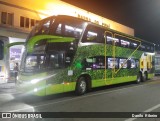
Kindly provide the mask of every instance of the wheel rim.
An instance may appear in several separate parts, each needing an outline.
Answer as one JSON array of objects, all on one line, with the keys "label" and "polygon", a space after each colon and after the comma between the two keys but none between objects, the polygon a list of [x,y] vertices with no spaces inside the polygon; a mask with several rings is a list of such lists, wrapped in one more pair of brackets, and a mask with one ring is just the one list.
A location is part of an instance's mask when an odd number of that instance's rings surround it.
[{"label": "wheel rim", "polygon": [[86,90],[86,82],[85,81],[81,81],[80,86],[81,91],[83,94]]}]

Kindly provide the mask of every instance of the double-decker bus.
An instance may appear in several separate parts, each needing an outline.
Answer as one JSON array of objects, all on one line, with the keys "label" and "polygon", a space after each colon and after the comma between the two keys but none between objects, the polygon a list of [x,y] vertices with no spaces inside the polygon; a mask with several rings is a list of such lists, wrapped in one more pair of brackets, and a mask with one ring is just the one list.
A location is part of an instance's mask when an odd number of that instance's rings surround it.
[{"label": "double-decker bus", "polygon": [[6,45],[9,44],[9,38],[4,36],[0,36],[0,83],[6,83],[8,81],[9,77],[9,50],[4,47],[8,46]]},{"label": "double-decker bus", "polygon": [[42,96],[65,92],[74,91],[79,95],[81,95],[93,88],[103,86],[127,82],[135,81],[139,83],[148,79],[152,78],[154,75],[154,68],[153,64],[154,58],[154,44],[126,34],[100,26],[90,22],[70,16],[59,15],[57,16],[52,16],[42,20],[35,26],[29,35],[26,41],[25,46],[25,50],[22,58],[18,80],[17,87],[23,91],[37,95]]}]

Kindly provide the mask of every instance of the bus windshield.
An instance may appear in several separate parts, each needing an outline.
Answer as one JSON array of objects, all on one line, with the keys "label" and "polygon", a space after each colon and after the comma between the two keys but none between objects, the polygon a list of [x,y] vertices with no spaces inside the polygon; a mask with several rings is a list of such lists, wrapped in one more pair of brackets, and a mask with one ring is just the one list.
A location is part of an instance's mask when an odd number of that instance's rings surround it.
[{"label": "bus windshield", "polygon": [[[24,56],[22,64],[23,64],[21,70],[27,72],[34,72],[46,70],[55,69],[65,68],[69,66],[72,62],[78,46],[78,43],[81,37],[85,27],[85,21],[79,20],[81,19],[72,18],[64,16],[53,16],[48,18],[47,18],[40,21],[34,28],[31,32],[27,40],[28,41],[30,41],[30,38],[37,35],[51,35],[55,36],[62,37],[61,41],[51,41],[51,39],[47,39],[38,40],[40,41],[34,43],[33,52],[29,53],[27,51]],[[73,40],[67,41],[66,41],[62,39],[66,37],[73,38]]]},{"label": "bus windshield", "polygon": [[81,20],[73,18],[65,17],[66,16],[60,17],[62,16],[57,17],[54,16],[47,18],[43,20],[42,20],[38,23],[37,24],[31,32],[28,38],[29,39],[34,36],[37,35],[42,35],[42,34],[58,36],[65,37],[72,37],[78,39],[80,39],[82,32],[84,28],[85,22]]},{"label": "bus windshield", "polygon": [[76,51],[77,45],[75,42],[75,41],[71,42],[66,42],[46,43],[44,44],[43,42],[43,46],[46,46],[47,49],[44,50],[40,48],[42,46],[40,42],[40,44],[35,46],[34,49],[35,49],[34,53],[30,54],[26,54],[28,55],[24,58],[22,65],[23,63],[22,69],[24,66],[25,70],[23,71],[28,72],[35,72],[51,70],[56,69],[60,69],[68,67],[72,62]]},{"label": "bus windshield", "polygon": [[42,54],[35,54],[29,55],[26,57],[25,70],[27,72],[33,72],[33,71],[35,72],[44,70],[57,69],[64,68],[65,64],[64,66],[64,53],[53,52],[53,53],[42,55],[44,54],[40,55]]},{"label": "bus windshield", "polygon": [[3,54],[4,44],[0,39],[0,60],[4,59],[3,58]]},{"label": "bus windshield", "polygon": [[54,22],[54,18],[53,17],[49,17],[49,18],[44,19],[38,22],[32,30],[30,34],[28,39],[32,37],[33,36],[43,34],[49,34],[49,33],[51,22]]}]

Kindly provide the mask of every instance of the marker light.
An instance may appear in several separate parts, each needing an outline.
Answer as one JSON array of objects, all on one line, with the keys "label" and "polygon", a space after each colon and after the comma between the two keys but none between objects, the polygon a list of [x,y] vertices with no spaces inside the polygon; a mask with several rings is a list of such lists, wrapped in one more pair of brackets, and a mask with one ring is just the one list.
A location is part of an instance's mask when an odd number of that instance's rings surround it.
[{"label": "marker light", "polygon": [[37,92],[39,90],[36,88],[34,88],[34,92]]},{"label": "marker light", "polygon": [[40,79],[35,79],[31,80],[32,85],[33,84],[36,84],[39,80]]}]

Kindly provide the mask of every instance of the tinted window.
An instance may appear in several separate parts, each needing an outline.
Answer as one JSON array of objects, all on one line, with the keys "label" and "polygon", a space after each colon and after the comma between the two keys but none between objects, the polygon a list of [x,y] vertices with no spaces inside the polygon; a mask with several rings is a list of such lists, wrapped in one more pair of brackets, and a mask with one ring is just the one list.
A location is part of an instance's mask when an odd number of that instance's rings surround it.
[{"label": "tinted window", "polygon": [[104,43],[105,42],[104,35],[105,30],[102,28],[96,26],[90,25],[88,25],[85,32],[82,42],[89,42],[93,43],[91,42],[96,43]]},{"label": "tinted window", "polygon": [[154,45],[152,44],[147,43],[143,42],[144,43],[141,43],[139,50],[140,50],[148,52],[154,52]]},{"label": "tinted window", "polygon": [[138,46],[139,45],[135,42],[130,42],[130,47],[133,48],[137,48]]},{"label": "tinted window", "polygon": [[154,52],[154,46],[151,46],[151,52]]},{"label": "tinted window", "polygon": [[126,35],[126,37],[122,35],[115,35],[115,37],[119,39],[120,43],[119,45],[122,47],[128,48],[135,49],[139,46],[140,42],[138,42],[138,40],[133,39],[135,38],[127,37]]},{"label": "tinted window", "polygon": [[54,18],[48,18],[43,20],[39,22],[38,22],[31,32],[28,38],[32,38],[30,37],[41,34],[48,34],[50,30],[50,28],[49,28],[52,22],[54,22]]},{"label": "tinted window", "polygon": [[108,36],[107,37],[107,44],[112,44],[119,45],[119,39]]},{"label": "tinted window", "polygon": [[119,68],[127,68],[127,59],[119,59]]},{"label": "tinted window", "polygon": [[116,58],[108,58],[108,68],[112,69],[113,68],[118,68],[118,59]]},{"label": "tinted window", "polygon": [[83,67],[83,69],[87,70],[91,70],[94,69],[92,70],[99,69],[104,69],[105,67],[105,57],[103,56],[94,56],[96,57],[92,57],[84,59],[82,63]]},{"label": "tinted window", "polygon": [[146,51],[145,50],[146,48],[144,44],[141,44],[140,46],[140,50]]},{"label": "tinted window", "polygon": [[134,68],[133,69],[138,67],[139,65],[139,61],[132,58],[128,60],[126,59],[128,58],[123,59],[125,58],[120,58],[119,61],[119,68],[122,68],[127,69],[125,68],[129,69],[132,68],[130,69]]},{"label": "tinted window", "polygon": [[137,68],[136,60],[132,59],[130,60],[131,62],[131,68]]},{"label": "tinted window", "polygon": [[80,39],[83,29],[83,22],[79,21],[70,20],[67,20],[63,21],[59,21],[57,26],[55,30],[55,34],[59,36],[72,37],[77,38],[75,39]]},{"label": "tinted window", "polygon": [[130,42],[127,40],[123,40],[122,38],[121,43],[122,48],[123,47],[128,47],[126,48],[130,47]]}]

